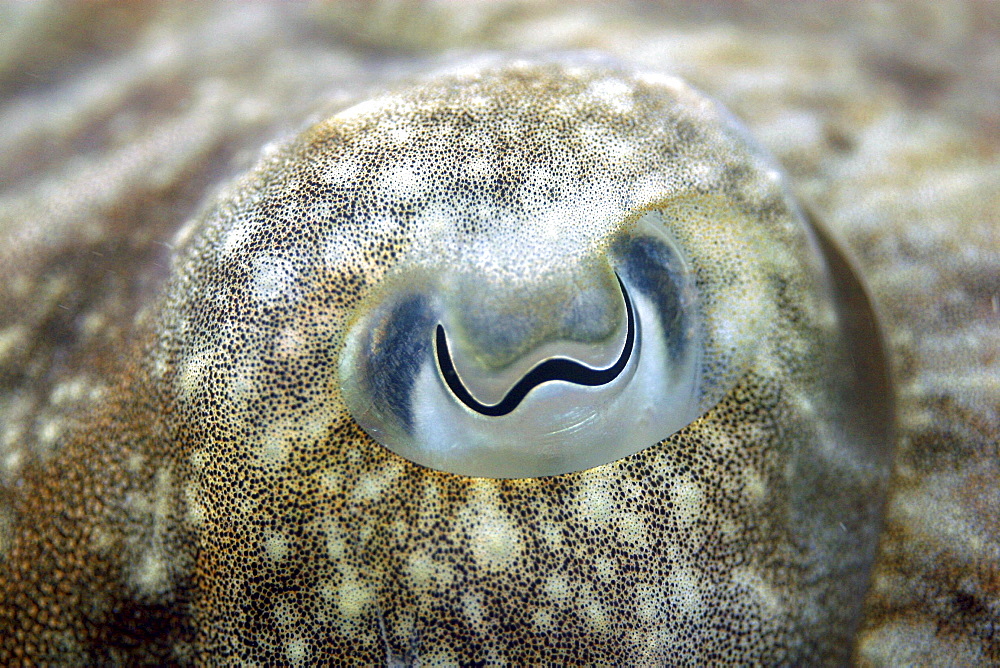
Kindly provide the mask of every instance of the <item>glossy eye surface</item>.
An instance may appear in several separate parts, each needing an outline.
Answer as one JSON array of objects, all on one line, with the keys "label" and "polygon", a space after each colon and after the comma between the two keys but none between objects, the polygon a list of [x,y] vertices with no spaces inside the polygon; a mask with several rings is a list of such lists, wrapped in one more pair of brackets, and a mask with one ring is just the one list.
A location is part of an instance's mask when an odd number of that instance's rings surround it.
[{"label": "glossy eye surface", "polygon": [[[520,304],[512,301],[502,313],[471,304],[473,318],[450,312],[462,302],[453,295],[456,290],[476,291],[474,276],[467,287],[445,274],[424,292],[400,291],[354,324],[341,364],[345,402],[366,431],[390,449],[418,463],[456,473],[492,477],[534,477],[588,468],[632,454],[691,421],[696,414],[700,339],[693,312],[691,276],[672,243],[647,235],[628,234],[614,245],[615,250],[587,265],[595,275],[583,276],[572,291],[556,289]],[[490,363],[489,353],[504,347],[519,349],[500,364]]]}]

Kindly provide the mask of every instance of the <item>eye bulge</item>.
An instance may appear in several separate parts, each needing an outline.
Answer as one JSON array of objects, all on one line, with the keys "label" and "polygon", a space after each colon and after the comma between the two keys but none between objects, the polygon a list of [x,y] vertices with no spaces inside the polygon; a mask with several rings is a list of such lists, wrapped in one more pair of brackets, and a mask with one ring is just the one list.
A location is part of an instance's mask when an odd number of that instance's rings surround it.
[{"label": "eye bulge", "polygon": [[[509,294],[503,278],[489,287],[501,293],[489,301],[481,296],[480,272],[466,273],[443,267],[419,289],[405,279],[351,326],[340,364],[344,399],[353,416],[372,437],[396,453],[425,466],[466,475],[509,478],[547,476],[590,468],[636,453],[684,427],[720,397],[707,394],[701,375],[706,352],[693,274],[669,231],[662,211],[650,211],[595,247],[588,262],[555,278],[572,289],[544,282]],[[723,353],[716,347],[709,353],[717,358]]]},{"label": "eye bulge", "polygon": [[[873,416],[848,398],[870,395],[882,368],[855,364],[853,350],[879,350],[866,301],[843,287],[855,279],[794,203],[781,172],[724,109],[673,76],[639,71],[603,58],[574,54],[470,67],[445,73],[344,110],[274,153],[220,205],[196,241],[219,251],[199,297],[223,315],[192,318],[183,346],[189,361],[248,327],[278,331],[272,350],[245,365],[290,365],[280,387],[300,394],[319,430],[349,415],[372,439],[356,447],[382,447],[420,465],[452,474],[492,478],[530,478],[582,471],[634,455],[711,416],[716,405],[752,378],[756,384],[782,393],[863,461],[882,458],[884,415]],[[181,395],[206,391],[197,373],[181,373]],[[234,313],[233,304],[249,304],[252,315]],[[834,264],[849,276],[838,280]]]}]

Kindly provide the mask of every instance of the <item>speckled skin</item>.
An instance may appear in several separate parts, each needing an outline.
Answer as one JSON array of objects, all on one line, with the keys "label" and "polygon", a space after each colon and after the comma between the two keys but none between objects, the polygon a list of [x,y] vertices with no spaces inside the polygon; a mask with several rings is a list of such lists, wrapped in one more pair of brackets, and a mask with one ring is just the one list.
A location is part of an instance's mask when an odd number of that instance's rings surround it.
[{"label": "speckled skin", "polygon": [[[117,423],[99,420],[80,429],[59,462],[90,461],[77,484],[44,491],[59,475],[29,482],[0,581],[0,606],[9,629],[2,657],[91,658],[114,639],[87,635],[119,623],[124,605],[151,637],[138,651],[206,662],[510,663],[812,663],[845,659],[872,557],[890,444],[883,435],[852,436],[839,396],[858,391],[837,378],[842,334],[820,256],[778,173],[720,108],[674,77],[630,71],[602,60],[578,55],[509,62],[490,59],[345,110],[274,152],[176,237],[178,252],[163,302],[150,313],[151,341],[131,374],[140,385],[111,391]],[[480,322],[491,321],[488,303],[529,314],[570,285],[594,283],[594,261],[645,211],[659,212],[695,272],[705,331],[687,343],[716,351],[704,361],[709,410],[690,426],[631,457],[571,475],[506,481],[438,473],[388,452],[359,429],[341,399],[338,360],[347,327],[367,308],[397,291],[416,289],[411,272],[436,277],[469,272],[477,299],[457,302]],[[38,612],[60,604],[27,575],[64,583],[72,597],[94,584],[96,563],[113,571],[104,587],[121,586],[118,605],[77,618],[67,609],[53,628]],[[95,505],[70,521],[58,512],[66,493]],[[73,548],[54,553],[44,546],[54,530]],[[545,328],[558,305],[534,318]]]},{"label": "speckled skin", "polygon": [[[356,99],[361,77],[376,88],[386,71],[342,56],[324,61],[329,44],[294,40],[282,22],[180,17],[164,12],[149,25],[169,26],[124,44],[147,57],[87,56],[102,75],[79,87],[46,83],[59,64],[40,61],[30,25],[0,73],[19,102],[5,107],[4,273],[2,351],[4,492],[0,548],[6,556],[3,614],[27,626],[4,625],[3,643],[69,661],[194,659],[199,646],[221,648],[227,637],[220,627],[194,621],[245,601],[228,619],[255,619],[272,642],[257,649],[283,660],[316,657],[332,627],[299,638],[276,623],[317,608],[316,581],[289,588],[272,565],[310,550],[323,555],[328,528],[297,530],[244,543],[233,527],[249,510],[230,506],[244,492],[224,483],[211,491],[231,517],[202,515],[180,481],[227,480],[225,463],[177,457],[178,445],[204,442],[208,430],[173,413],[175,387],[158,383],[157,368],[139,363],[156,349],[156,310],[141,310],[158,293],[175,235],[207,184],[244,168],[263,143],[343,105],[344,88]],[[846,22],[871,42],[865,63],[850,60],[834,25],[822,40],[794,37],[794,16],[785,30],[720,32],[710,24],[590,18],[576,34],[548,30],[545,16],[518,24],[517,39],[562,45],[600,40],[603,47],[682,72],[735,107],[786,166],[822,221],[854,252],[884,317],[900,396],[901,446],[883,549],[855,656],[861,663],[940,662],[974,665],[997,659],[997,560],[996,220],[995,134],[989,132],[990,51],[979,51],[958,77],[940,54],[967,34],[971,45],[989,24],[957,2],[937,16],[914,6],[898,44],[878,31],[882,21],[901,32],[892,16]],[[400,609],[383,609],[375,638],[377,657],[406,661],[427,646]],[[219,75],[212,65],[229,62],[225,48],[266,26],[277,46],[263,62]],[[364,20],[365,31],[327,27],[377,49],[416,47],[383,18]],[[295,512],[301,517],[339,506],[346,517],[371,503],[362,498],[329,498]],[[558,600],[563,563],[552,562],[531,602]],[[365,543],[403,573],[396,546],[403,535],[385,533]],[[457,593],[442,582],[412,577],[435,570],[417,566],[405,591]],[[253,559],[263,564],[261,582],[248,585],[227,576]],[[243,586],[261,586],[264,600],[284,605],[257,610],[248,596],[226,597]],[[393,488],[401,508],[415,495],[413,476],[403,472]],[[192,31],[177,51],[169,25],[228,26]],[[423,528],[418,539],[449,534],[419,514],[408,526]],[[121,22],[66,18],[77,25],[143,25],[140,14]],[[268,483],[271,508],[288,507],[287,489]],[[307,55],[309,77],[287,64],[294,50]],[[546,548],[551,555],[587,541],[573,535]],[[656,527],[677,527],[683,509],[656,518]],[[516,500],[523,481],[498,485],[508,502]],[[16,76],[25,62],[42,83],[37,88]],[[695,626],[712,647],[728,634]],[[365,616],[364,588],[348,597]],[[102,29],[95,28],[79,42],[101,44]],[[190,551],[199,538],[224,549]],[[918,47],[917,66],[898,58]],[[80,44],[65,42],[62,52],[82,53]],[[808,596],[790,600],[797,610],[811,602]],[[586,473],[565,484],[584,489]],[[691,473],[718,463],[693,461]],[[599,640],[575,652],[601,651]],[[263,530],[289,523],[276,516]],[[199,521],[218,530],[198,533]],[[780,646],[780,633],[764,636]]]}]

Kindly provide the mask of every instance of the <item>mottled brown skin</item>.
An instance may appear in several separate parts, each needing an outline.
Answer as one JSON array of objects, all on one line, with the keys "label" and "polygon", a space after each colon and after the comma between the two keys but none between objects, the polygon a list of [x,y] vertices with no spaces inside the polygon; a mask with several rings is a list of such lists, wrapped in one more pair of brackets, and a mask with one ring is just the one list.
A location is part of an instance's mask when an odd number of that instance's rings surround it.
[{"label": "mottled brown skin", "polygon": [[[998,633],[998,443],[996,213],[1000,206],[996,166],[995,43],[995,13],[986,5],[912,3],[874,9],[783,9],[778,17],[755,19],[719,4],[726,26],[709,17],[594,15],[574,23],[569,9],[534,18],[485,17],[469,29],[419,30],[413,27],[467,24],[420,10],[396,24],[363,18],[362,29],[330,16],[298,34],[281,19],[222,33],[199,17],[163,10],[148,25],[168,26],[145,41],[118,39],[120,25],[83,15],[64,22],[71,61],[39,57],[37,32],[30,24],[5,46],[5,95],[18,96],[4,108],[4,130],[0,379],[3,383],[3,501],[0,505],[0,553],[25,556],[7,560],[4,613],[27,625],[35,649],[52,658],[100,661],[189,660],[195,655],[190,591],[222,592],[221,561],[199,565],[200,579],[186,579],[185,550],[174,551],[173,594],[139,595],[136,564],[154,539],[155,503],[142,499],[123,521],[121,505],[98,505],[96,490],[120,500],[134,490],[155,499],[156,468],[148,462],[97,461],[124,457],[106,443],[140,441],[151,451],[201,437],[168,431],[155,417],[173,398],[153,396],[149,373],[134,362],[144,356],[150,314],[136,326],[132,317],[160,291],[174,231],[199,208],[200,192],[246,168],[264,143],[329,114],[321,108],[380,85],[387,71],[355,54],[393,54],[390,67],[409,68],[407,50],[465,42],[508,48],[504,35],[546,46],[593,45],[682,73],[733,106],[784,164],[824,225],[852,252],[883,316],[899,398],[901,445],[882,550],[854,659],[861,664],[939,663],[980,665],[1000,659]],[[244,46],[266,32],[275,56],[249,62]],[[95,70],[93,81],[116,82],[104,93],[73,85]],[[156,68],[118,45],[167,55]],[[0,633],[0,645],[27,647],[24,637]],[[391,653],[405,660],[408,638],[396,637]],[[82,43],[72,25],[98,25]],[[190,544],[189,535],[167,535],[167,544]],[[334,50],[344,71],[322,60]],[[191,476],[186,463],[177,459],[177,477]],[[94,428],[71,427],[75,415]],[[96,540],[91,527],[112,528]],[[167,514],[180,517],[180,500]]]},{"label": "mottled brown skin", "polygon": [[[191,551],[180,546],[191,542],[191,535],[177,535],[179,526],[172,523],[165,541],[175,555],[168,567],[177,575],[169,593],[154,597],[139,594],[127,584],[137,550],[147,543],[156,518],[124,510],[122,500],[153,490],[155,462],[169,457],[171,432],[165,425],[162,397],[148,387],[137,388],[130,379],[111,392],[112,400],[66,443],[62,455],[49,466],[28,466],[10,506],[16,533],[0,576],[0,622],[5,630],[0,651],[6,665],[46,663],[72,664],[158,662],[191,658],[183,654],[184,640],[191,638],[191,624],[186,612]],[[142,444],[133,448],[110,448],[109,443]],[[114,370],[129,379],[138,377],[119,368]]]},{"label": "mottled brown skin", "polygon": [[[137,327],[152,329],[152,341],[134,349],[104,415],[83,423],[49,470],[28,474],[17,503],[0,604],[16,633],[4,639],[4,658],[292,662],[607,662],[693,664],[706,662],[809,663],[844,661],[870,564],[888,445],[883,438],[851,435],[839,392],[858,393],[835,376],[841,342],[805,225],[783,194],[781,178],[712,104],[674,78],[644,75],[581,56],[506,64],[490,62],[345,111],[271,155],[178,236],[179,248],[164,298]],[[491,239],[485,253],[505,254],[507,239],[533,242],[516,231],[552,206],[576,212],[549,223],[571,229],[624,224],[644,210],[663,211],[699,277],[700,309],[727,331],[749,329],[748,350],[726,359],[746,369],[713,368],[706,384],[726,381],[723,398],[692,425],[631,457],[576,474],[508,481],[452,475],[417,466],[384,449],[360,430],[341,401],[336,361],[345,326],[373,299],[389,298],[381,278],[409,262],[436,272],[435,257]],[[538,242],[520,279],[544,282],[554,267],[576,261],[549,242]],[[425,215],[455,227],[424,255],[419,252]],[[484,161],[505,187],[478,185],[464,170]],[[39,581],[67,585],[68,614],[51,614],[64,592],[48,593]],[[541,170],[550,178],[541,199],[527,175]],[[490,206],[477,227],[464,224],[463,215]],[[586,200],[592,182],[611,208]],[[423,177],[413,185],[398,171],[408,164]],[[484,270],[481,285],[507,291]],[[90,606],[82,601],[91,587],[102,593]],[[725,296],[737,278],[748,283]],[[766,313],[761,331],[752,313]]]}]

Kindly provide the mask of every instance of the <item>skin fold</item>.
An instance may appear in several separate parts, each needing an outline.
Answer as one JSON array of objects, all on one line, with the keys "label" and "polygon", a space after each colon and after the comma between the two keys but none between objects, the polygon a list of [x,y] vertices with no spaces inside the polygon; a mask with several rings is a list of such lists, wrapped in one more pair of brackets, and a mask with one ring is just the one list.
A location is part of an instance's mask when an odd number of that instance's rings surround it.
[{"label": "skin fold", "polygon": [[[722,2],[704,16],[662,6],[636,14],[592,6],[462,10],[433,7],[131,7],[15,9],[0,71],[4,89],[0,206],[4,281],[0,293],[0,659],[71,663],[236,662],[396,664],[554,663],[980,664],[998,660],[997,307],[995,84],[987,8],[957,4],[939,14],[919,4],[879,12],[747,16]],[[620,225],[652,209],[682,222],[672,233],[698,274],[704,319],[753,334],[704,382],[720,386],[696,421],[653,447],[598,467],[548,478],[477,479],[420,467],[384,449],[359,427],[343,402],[338,357],[346,333],[361,316],[404,290],[444,295],[454,266],[475,266],[478,292],[454,313],[521,311],[588,279]],[[467,172],[480,144],[420,142],[447,132],[509,138],[500,174],[521,185],[489,201],[517,243],[492,238],[489,223],[420,249],[430,233],[417,214],[470,206],[475,197],[434,195]],[[488,247],[517,271],[524,297],[506,290],[501,270],[447,253],[466,247]],[[561,245],[528,233],[553,201],[575,218],[552,217]],[[673,175],[641,189],[645,155],[670,157],[653,172]],[[748,130],[673,74],[690,79],[746,120]],[[546,198],[529,189],[525,166],[551,176]],[[720,298],[727,274],[742,276],[742,303]],[[912,55],[887,25],[929,37]],[[344,214],[347,202],[394,222]],[[716,250],[745,244],[750,259]],[[474,346],[478,320],[461,324]],[[539,315],[536,338],[555,327]],[[58,47],[40,50],[40,33]]]}]

